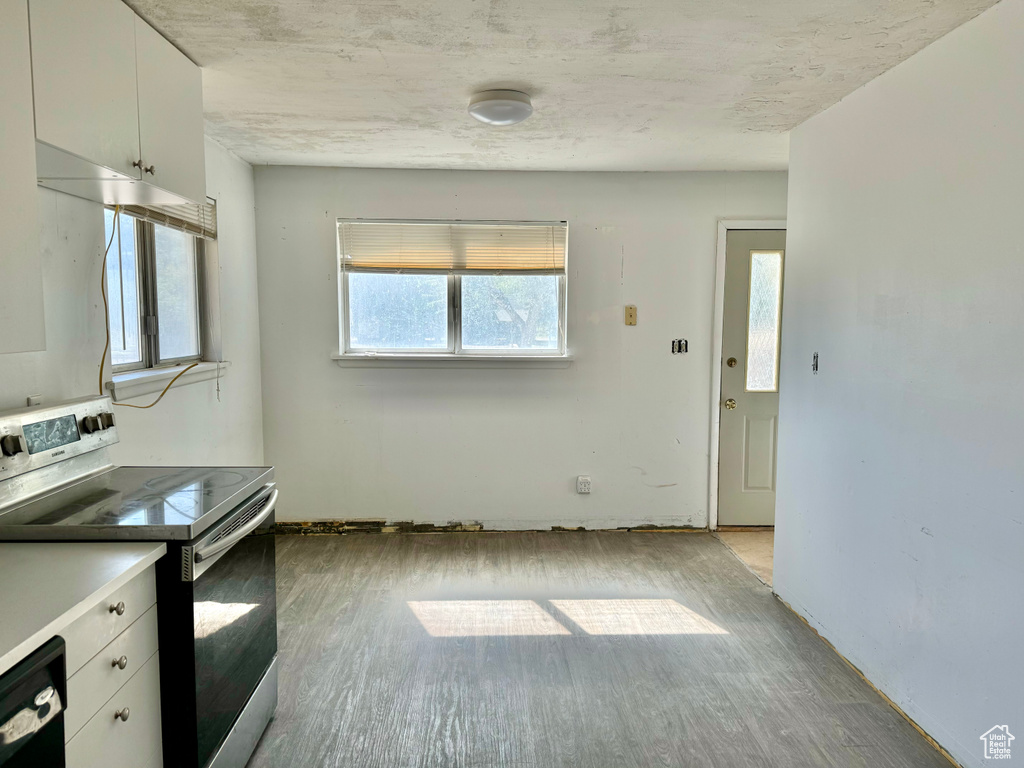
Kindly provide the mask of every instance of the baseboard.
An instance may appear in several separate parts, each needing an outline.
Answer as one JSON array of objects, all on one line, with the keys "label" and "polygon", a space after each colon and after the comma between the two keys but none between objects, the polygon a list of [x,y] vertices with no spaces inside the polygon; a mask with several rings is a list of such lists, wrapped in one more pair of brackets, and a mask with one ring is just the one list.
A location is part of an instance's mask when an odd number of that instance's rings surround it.
[{"label": "baseboard", "polygon": [[676,526],[663,526],[648,524],[610,528],[588,528],[581,526],[553,526],[542,528],[523,528],[507,529],[488,527],[479,522],[464,522],[454,521],[446,524],[418,523],[408,521],[392,522],[376,519],[355,520],[279,521],[275,524],[279,535],[338,535],[358,533],[396,533],[405,534],[531,532],[640,532],[707,533],[708,527]]},{"label": "baseboard", "polygon": [[803,616],[788,603],[779,596],[777,592],[773,592],[776,599],[799,619],[803,623],[835,654],[893,709],[902,717],[943,757],[955,768],[963,768],[962,764],[956,761],[948,751],[943,747],[897,704],[867,678],[861,670],[848,659]]}]

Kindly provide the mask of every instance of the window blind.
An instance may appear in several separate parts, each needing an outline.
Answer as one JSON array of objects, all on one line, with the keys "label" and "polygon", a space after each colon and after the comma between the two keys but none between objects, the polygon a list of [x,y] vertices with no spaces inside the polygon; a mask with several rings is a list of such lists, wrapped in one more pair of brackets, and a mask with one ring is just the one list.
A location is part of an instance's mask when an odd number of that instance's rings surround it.
[{"label": "window blind", "polygon": [[565,273],[567,232],[566,222],[455,222],[340,220],[338,224],[342,269],[354,270],[465,272],[501,272],[506,271],[558,274]]},{"label": "window blind", "polygon": [[215,240],[217,236],[217,218],[215,201],[201,204],[190,203],[184,204],[150,205],[124,205],[121,209],[123,213],[143,220],[181,230],[205,239]]}]

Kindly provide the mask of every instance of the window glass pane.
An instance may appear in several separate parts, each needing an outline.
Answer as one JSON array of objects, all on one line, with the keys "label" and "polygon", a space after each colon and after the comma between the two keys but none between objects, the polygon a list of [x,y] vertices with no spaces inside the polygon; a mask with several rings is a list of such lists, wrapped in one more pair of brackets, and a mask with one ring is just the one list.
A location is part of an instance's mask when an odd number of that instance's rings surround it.
[{"label": "window glass pane", "polygon": [[158,325],[159,331],[159,351],[161,360],[199,356],[199,329],[196,251],[195,238],[183,232],[154,224],[154,236]]},{"label": "window glass pane", "polygon": [[106,273],[111,363],[116,366],[140,363],[143,359],[141,343],[135,219],[124,214],[120,215],[119,228],[115,224],[114,211],[104,210],[105,244],[111,242],[107,256]]},{"label": "window glass pane", "polygon": [[775,392],[777,388],[782,272],[782,252],[755,252],[751,253],[746,376],[746,391]]},{"label": "window glass pane", "polygon": [[555,275],[464,275],[462,279],[462,345],[464,349],[504,349],[557,350],[559,345],[559,277]]},{"label": "window glass pane", "polygon": [[348,276],[348,293],[350,348],[355,349],[448,349],[448,279],[446,275],[429,274],[425,275],[352,272]]}]

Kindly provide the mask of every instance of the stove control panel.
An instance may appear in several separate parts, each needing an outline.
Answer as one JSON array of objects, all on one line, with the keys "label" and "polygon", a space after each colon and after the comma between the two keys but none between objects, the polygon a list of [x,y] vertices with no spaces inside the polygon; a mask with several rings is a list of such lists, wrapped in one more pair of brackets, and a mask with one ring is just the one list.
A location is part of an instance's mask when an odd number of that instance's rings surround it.
[{"label": "stove control panel", "polygon": [[38,406],[0,413],[0,483],[10,478],[118,443],[117,430],[110,397],[97,396],[48,406]]}]

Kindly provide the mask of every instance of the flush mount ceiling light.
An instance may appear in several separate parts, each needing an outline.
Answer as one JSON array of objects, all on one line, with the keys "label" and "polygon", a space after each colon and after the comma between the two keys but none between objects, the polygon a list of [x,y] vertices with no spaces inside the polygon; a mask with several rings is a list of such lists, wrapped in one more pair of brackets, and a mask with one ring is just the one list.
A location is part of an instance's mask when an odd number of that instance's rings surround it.
[{"label": "flush mount ceiling light", "polygon": [[532,115],[533,109],[529,95],[518,91],[508,90],[490,90],[474,94],[471,98],[468,109],[469,113],[477,120],[490,125],[501,126],[512,125],[523,121]]}]

